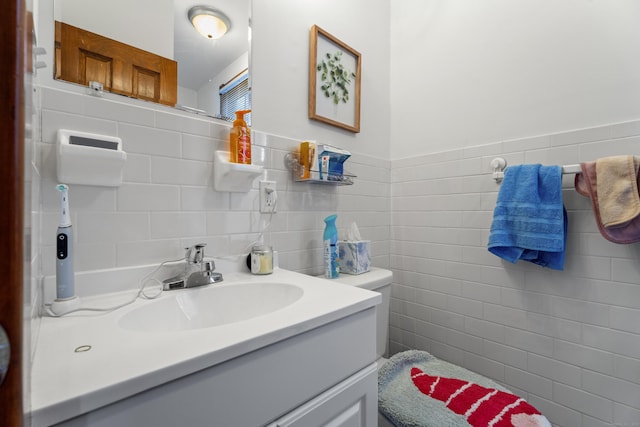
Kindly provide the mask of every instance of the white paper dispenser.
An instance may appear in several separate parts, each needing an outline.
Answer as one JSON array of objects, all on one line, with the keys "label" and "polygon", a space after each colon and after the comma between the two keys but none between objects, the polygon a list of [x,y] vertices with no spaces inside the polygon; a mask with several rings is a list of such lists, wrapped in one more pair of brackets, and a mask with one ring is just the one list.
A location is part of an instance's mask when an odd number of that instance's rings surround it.
[{"label": "white paper dispenser", "polygon": [[122,149],[122,142],[121,138],[62,129],[57,132],[57,148],[56,152],[57,168],[57,177],[59,182],[69,184],[75,184],[116,187],[122,184],[123,171],[127,156]]}]

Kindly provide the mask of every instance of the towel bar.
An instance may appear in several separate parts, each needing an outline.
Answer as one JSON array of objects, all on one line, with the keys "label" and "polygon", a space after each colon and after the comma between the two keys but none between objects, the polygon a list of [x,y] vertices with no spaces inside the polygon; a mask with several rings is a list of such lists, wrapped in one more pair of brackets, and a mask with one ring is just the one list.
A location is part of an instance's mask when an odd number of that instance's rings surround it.
[{"label": "towel bar", "polygon": [[[507,163],[505,159],[500,157],[492,159],[491,166],[493,170],[492,177],[498,184],[503,180],[504,176],[504,170],[506,169]],[[576,174],[581,173],[581,164],[573,164],[569,165],[562,165],[562,174]]]}]

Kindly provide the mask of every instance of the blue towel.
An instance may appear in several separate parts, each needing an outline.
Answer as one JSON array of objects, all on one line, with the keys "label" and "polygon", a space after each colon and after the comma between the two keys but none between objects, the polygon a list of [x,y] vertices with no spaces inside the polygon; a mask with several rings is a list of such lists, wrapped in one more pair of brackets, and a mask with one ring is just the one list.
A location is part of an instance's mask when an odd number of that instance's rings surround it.
[{"label": "blue towel", "polygon": [[562,171],[560,166],[543,166],[539,164],[509,166],[507,169],[498,196],[489,238],[488,251],[514,264],[520,259],[556,270],[563,270],[564,264],[567,229],[567,215],[563,205],[562,194]]}]

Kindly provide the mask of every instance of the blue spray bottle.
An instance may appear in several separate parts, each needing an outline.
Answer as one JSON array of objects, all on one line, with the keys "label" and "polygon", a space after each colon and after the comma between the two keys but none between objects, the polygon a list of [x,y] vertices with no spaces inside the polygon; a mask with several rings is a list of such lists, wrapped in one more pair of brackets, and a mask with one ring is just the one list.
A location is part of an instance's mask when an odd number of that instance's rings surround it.
[{"label": "blue spray bottle", "polygon": [[324,276],[330,279],[336,278],[339,276],[338,263],[338,232],[335,223],[337,216],[336,214],[328,216],[324,220],[325,224],[325,228],[323,236]]}]

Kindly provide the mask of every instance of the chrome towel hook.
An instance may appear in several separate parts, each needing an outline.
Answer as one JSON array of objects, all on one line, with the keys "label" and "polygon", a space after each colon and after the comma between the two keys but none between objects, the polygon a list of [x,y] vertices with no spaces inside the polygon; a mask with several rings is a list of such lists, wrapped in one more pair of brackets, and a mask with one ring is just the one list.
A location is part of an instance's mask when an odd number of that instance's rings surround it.
[{"label": "chrome towel hook", "polygon": [[504,171],[507,165],[507,163],[505,159],[501,157],[497,157],[492,160],[490,164],[493,171],[493,178],[498,184],[502,181],[504,177]]}]

